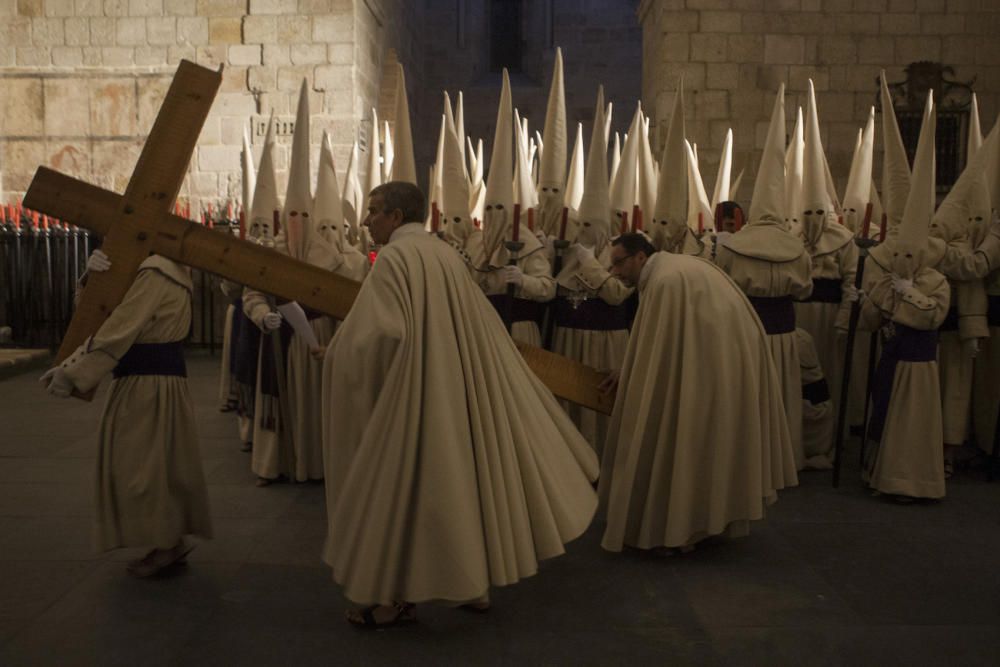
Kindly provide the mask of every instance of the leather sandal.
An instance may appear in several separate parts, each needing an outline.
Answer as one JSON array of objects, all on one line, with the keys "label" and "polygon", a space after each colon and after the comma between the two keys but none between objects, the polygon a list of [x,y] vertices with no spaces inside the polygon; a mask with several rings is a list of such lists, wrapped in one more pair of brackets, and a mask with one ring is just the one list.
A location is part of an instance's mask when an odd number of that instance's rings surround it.
[{"label": "leather sandal", "polygon": [[[386,628],[407,623],[411,623],[417,620],[414,611],[415,605],[410,603],[395,601],[390,605],[373,605],[348,611],[346,617],[349,622],[357,627],[370,630]],[[392,608],[394,612],[393,616],[387,620],[380,622],[375,619],[374,611],[380,608]],[[357,616],[352,614],[360,614],[360,621]]]}]

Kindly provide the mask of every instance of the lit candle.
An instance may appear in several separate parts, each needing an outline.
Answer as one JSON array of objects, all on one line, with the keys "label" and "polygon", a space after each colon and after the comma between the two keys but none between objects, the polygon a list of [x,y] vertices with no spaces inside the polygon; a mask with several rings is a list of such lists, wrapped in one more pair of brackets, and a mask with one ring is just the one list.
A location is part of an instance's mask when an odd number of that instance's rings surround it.
[{"label": "lit candle", "polygon": [[528,214],[528,228],[534,233],[534,218],[535,208],[529,208],[527,212]]},{"label": "lit candle", "polygon": [[520,210],[520,204],[515,204],[513,211],[512,234],[512,243],[519,243]]},{"label": "lit candle", "polygon": [[273,212],[273,229],[272,231],[275,236],[280,232],[280,211],[275,209]]},{"label": "lit candle", "polygon": [[866,239],[869,237],[869,233],[870,229],[871,219],[873,212],[873,205],[870,201],[866,206],[865,215],[863,220],[862,231],[862,237]]},{"label": "lit candle", "polygon": [[241,210],[239,214],[239,236],[240,240],[245,240],[246,235],[245,212]]},{"label": "lit candle", "polygon": [[640,221],[639,212],[640,210],[638,205],[634,205],[632,211],[632,226],[631,231],[634,232],[638,231],[641,227],[640,226]]},{"label": "lit candle", "polygon": [[701,235],[704,233],[703,212],[699,211],[698,214],[698,220],[697,224],[698,234]]},{"label": "lit candle", "polygon": [[561,241],[565,240],[566,233],[566,229],[568,217],[568,207],[563,207],[561,216],[561,220],[559,234],[559,240]]},{"label": "lit candle", "polygon": [[881,217],[880,227],[879,242],[884,242],[886,236],[887,228],[887,215],[884,211]]}]

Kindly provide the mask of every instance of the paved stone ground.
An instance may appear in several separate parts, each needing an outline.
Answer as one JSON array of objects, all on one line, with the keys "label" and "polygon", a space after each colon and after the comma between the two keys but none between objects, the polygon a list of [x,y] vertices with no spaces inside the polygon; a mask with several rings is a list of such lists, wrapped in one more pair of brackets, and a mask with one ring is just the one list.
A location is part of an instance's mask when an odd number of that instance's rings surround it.
[{"label": "paved stone ground", "polygon": [[238,451],[233,417],[216,411],[217,364],[205,355],[192,355],[189,364],[217,537],[193,551],[188,567],[172,578],[141,582],[125,575],[124,566],[135,550],[96,555],[90,549],[91,494],[96,432],[103,392],[94,404],[50,399],[36,386],[34,373],[0,381],[0,665],[349,664],[561,664],[584,665],[643,664],[1000,664],[1000,483],[988,486],[980,475],[967,474],[950,483],[944,503],[902,507],[869,497],[857,482],[856,469],[848,469],[841,490],[832,490],[827,473],[804,474],[802,486],[786,493],[746,539],[703,546],[689,555],[664,559],[638,554],[612,555],[599,549],[600,522],[570,546],[568,555],[545,563],[536,577],[493,593],[494,609],[484,616],[429,605],[418,608],[420,624],[376,633],[360,632],[343,622],[344,601],[318,556],[325,530],[323,492],[318,484],[254,488],[247,455]]}]

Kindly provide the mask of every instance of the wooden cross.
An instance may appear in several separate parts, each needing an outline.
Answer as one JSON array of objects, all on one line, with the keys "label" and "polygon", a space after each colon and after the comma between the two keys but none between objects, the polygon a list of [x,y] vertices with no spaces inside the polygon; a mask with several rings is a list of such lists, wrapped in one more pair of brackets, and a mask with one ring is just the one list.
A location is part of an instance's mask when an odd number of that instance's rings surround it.
[{"label": "wooden cross", "polygon": [[[115,259],[108,271],[91,275],[57,354],[58,364],[96,331],[123,299],[143,260],[153,253],[304,306],[341,320],[347,316],[361,284],[234,236],[215,232],[171,212],[200,132],[221,81],[222,74],[182,60],[156,119],[123,196],[40,166],[23,200],[26,206],[103,235],[103,249]],[[533,371],[556,396],[606,414],[612,412],[613,396],[600,393],[596,387],[605,376],[596,370],[547,351],[518,343],[518,348]]]}]

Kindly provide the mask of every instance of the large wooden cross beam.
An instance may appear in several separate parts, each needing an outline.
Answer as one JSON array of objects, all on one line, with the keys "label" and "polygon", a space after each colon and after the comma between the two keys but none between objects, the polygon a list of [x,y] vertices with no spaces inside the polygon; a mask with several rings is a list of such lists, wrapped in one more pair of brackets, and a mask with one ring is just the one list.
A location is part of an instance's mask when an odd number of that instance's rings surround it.
[{"label": "large wooden cross beam", "polygon": [[[161,107],[124,195],[119,195],[40,166],[23,200],[26,206],[103,235],[105,251],[115,259],[108,271],[91,275],[58,352],[58,364],[94,333],[123,299],[144,258],[157,253],[172,260],[300,304],[341,320],[347,316],[361,284],[234,236],[211,231],[201,225],[172,214],[170,210],[178,192],[199,135],[221,81],[221,71],[208,70],[187,61],[182,61]],[[539,348],[517,344],[530,367],[556,396],[608,415],[614,400],[596,389],[604,375],[591,368]]]}]

